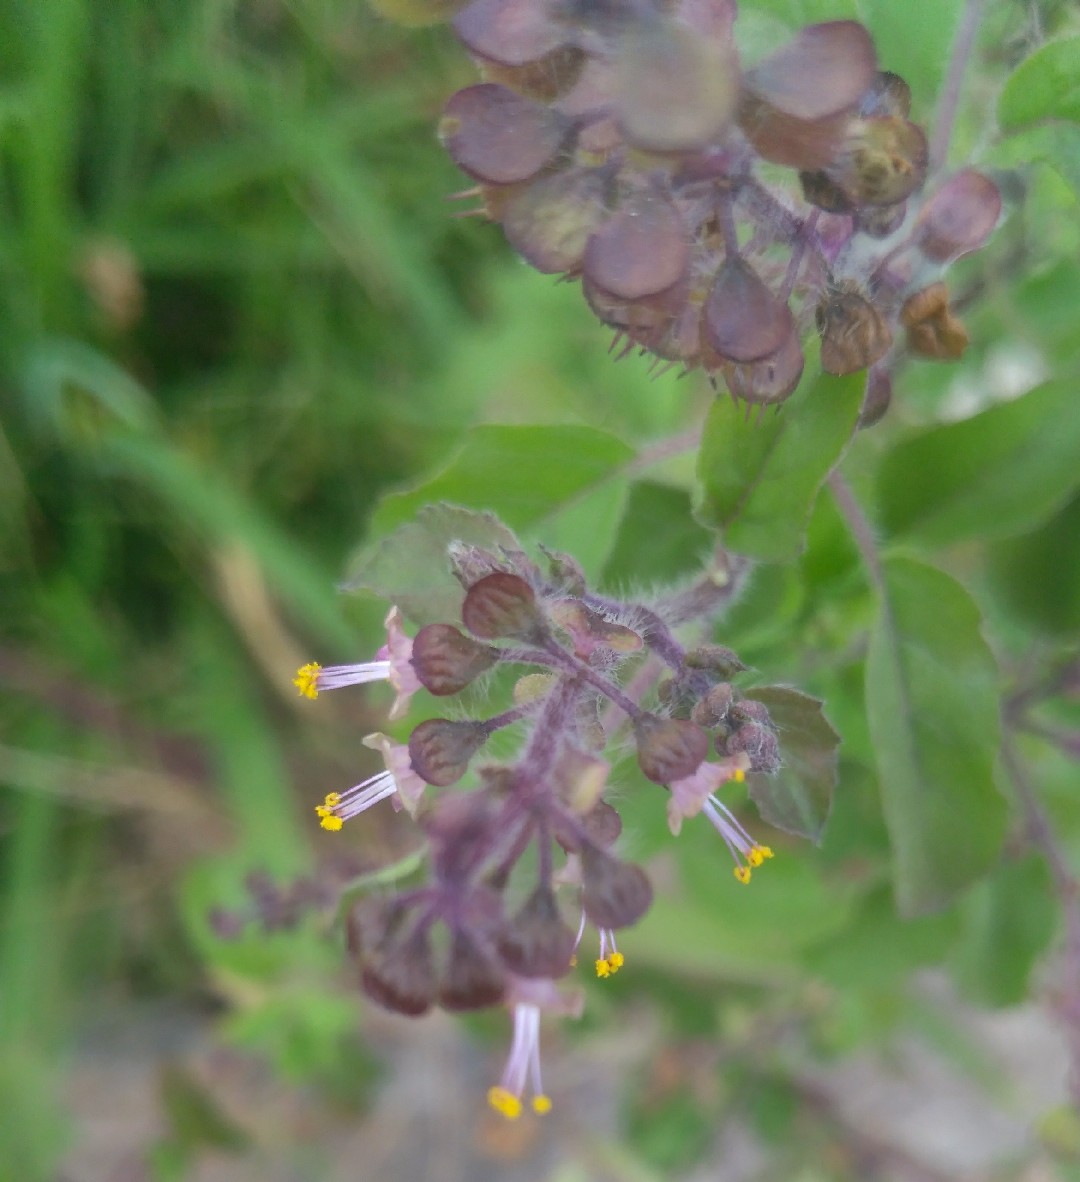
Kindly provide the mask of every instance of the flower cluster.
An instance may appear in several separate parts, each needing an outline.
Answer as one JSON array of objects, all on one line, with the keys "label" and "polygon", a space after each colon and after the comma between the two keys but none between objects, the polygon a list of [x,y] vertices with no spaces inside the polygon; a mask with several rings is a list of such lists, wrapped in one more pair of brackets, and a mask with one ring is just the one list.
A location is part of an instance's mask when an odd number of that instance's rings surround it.
[{"label": "flower cluster", "polygon": [[[672,833],[700,812],[717,829],[734,859],[734,876],[742,884],[773,854],[744,828],[720,796],[726,784],[780,768],[777,734],[764,705],[732,684],[744,667],[731,650],[714,644],[686,648],[675,635],[681,623],[710,620],[733,597],[747,564],[724,554],[699,583],[649,604],[622,602],[592,593],[574,560],[553,553],[544,569],[523,553],[458,545],[451,548],[453,567],[464,589],[461,624],[429,623],[408,639],[396,608],[387,618],[387,645],[372,663],[328,668],[305,665],[294,682],[302,696],[385,678],[397,689],[396,714],[421,687],[437,697],[454,697],[490,671],[511,666],[515,672],[513,702],[494,716],[471,717],[462,698],[453,717],[430,718],[414,727],[406,745],[376,734],[364,741],[382,752],[387,770],[342,793],[332,792],[314,808],[322,828],[334,830],[387,797],[414,816],[427,838],[427,881],[396,894],[366,898],[349,913],[349,944],[366,994],[391,1010],[417,1016],[437,1004],[453,1012],[505,1004],[514,1016],[514,1042],[506,1072],[488,1098],[507,1117],[518,1116],[527,1090],[537,1113],[548,1109],[539,1074],[539,1011],[579,1012],[581,995],[555,986],[571,971],[590,926],[599,942],[596,975],[608,978],[624,965],[615,933],[639,920],[649,908],[653,890],[645,871],[616,853],[621,817],[605,797],[611,765],[604,752],[622,729],[631,734],[643,777],[667,790],[667,816]],[[478,757],[492,735],[513,728],[520,736],[517,756],[509,763],[483,763]],[[471,771],[472,791],[431,792],[461,783]],[[655,709],[641,705],[656,689]]]},{"label": "flower cluster", "polygon": [[441,139],[456,165],[477,182],[480,212],[501,223],[509,243],[538,271],[580,280],[586,301],[625,353],[637,348],[670,365],[722,375],[732,396],[757,405],[779,404],[795,390],[804,366],[802,338],[815,327],[821,337],[821,367],[836,375],[871,369],[863,421],[881,417],[889,398],[887,358],[902,327],[910,351],[927,358],[956,359],[968,340],[940,279],[948,263],[984,244],[1001,215],[1000,193],[986,176],[966,168],[924,196],[929,163],[926,136],[909,118],[910,92],[902,77],[879,69],[874,44],[862,25],[848,20],[812,25],[749,69],[741,62],[733,37],[736,0],[472,0],[453,18],[453,27],[486,79],[451,96],[441,123]]}]

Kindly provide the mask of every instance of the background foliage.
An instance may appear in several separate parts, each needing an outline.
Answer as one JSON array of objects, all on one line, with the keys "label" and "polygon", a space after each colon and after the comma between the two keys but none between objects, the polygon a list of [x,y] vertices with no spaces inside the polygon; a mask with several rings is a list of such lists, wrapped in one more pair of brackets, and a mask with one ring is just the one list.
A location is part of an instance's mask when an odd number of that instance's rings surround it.
[{"label": "background foliage", "polygon": [[[1080,360],[1080,20],[1064,0],[987,3],[950,158],[996,171],[1009,214],[990,247],[952,272],[974,343],[958,366],[907,365],[887,420],[848,443],[859,383],[814,376],[780,415],[751,428],[697,378],[650,380],[643,361],[613,363],[577,292],[530,273],[483,224],[452,219],[442,196],[462,186],[432,135],[443,100],[473,72],[445,29],[399,30],[352,0],[11,0],[0,20],[0,576],[4,595],[0,720],[0,1176],[13,1179],[350,1178],[899,1178],[1080,1176],[1080,1125],[1067,1103],[1064,1048],[1080,1044],[1080,928],[1068,869],[1080,856],[1080,419],[1075,408]],[[780,856],[743,892],[705,827],[688,826],[674,848],[659,804],[625,772],[628,843],[662,885],[654,912],[626,939],[627,970],[590,991],[588,1017],[550,1047],[565,1112],[540,1130],[497,1130],[479,1110],[506,1031],[496,1022],[403,1024],[365,1011],[344,975],[334,929],[316,917],[274,934],[221,940],[210,914],[295,875],[373,872],[411,851],[408,827],[376,813],[339,841],[318,838],[309,804],[367,767],[356,737],[382,717],[380,694],[309,708],[288,685],[297,664],[360,658],[374,646],[382,604],[336,590],[354,555],[437,498],[496,511],[525,538],[571,551],[612,587],[649,586],[692,573],[718,527],[731,546],[763,560],[748,593],[717,634],[761,674],[819,695],[842,738],[840,784],[821,848],[771,839]],[[960,0],[746,0],[739,29],[750,52],[804,21],[858,15],[873,31],[883,64],[911,81],[917,118],[932,119]],[[850,1103],[873,1083],[924,1093],[927,1079],[991,1113],[967,1138],[955,1111],[937,1151],[933,1124],[880,1126]],[[879,560],[863,561],[825,476],[840,455],[846,480],[872,521]],[[982,1012],[1033,1000],[1059,1025],[1011,1009],[1041,1062],[1001,1054],[1000,1024]],[[701,458],[656,444],[705,422]]]}]

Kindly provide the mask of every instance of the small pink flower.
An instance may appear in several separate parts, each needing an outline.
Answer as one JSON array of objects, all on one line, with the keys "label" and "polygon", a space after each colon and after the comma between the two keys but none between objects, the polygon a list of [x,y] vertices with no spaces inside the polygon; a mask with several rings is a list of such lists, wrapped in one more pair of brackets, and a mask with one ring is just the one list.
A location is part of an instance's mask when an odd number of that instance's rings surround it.
[{"label": "small pink flower", "polygon": [[427,784],[412,768],[407,745],[397,743],[383,734],[376,732],[365,737],[362,741],[364,745],[381,753],[388,773],[393,777],[397,794],[392,798],[395,810],[404,809],[414,817]]},{"label": "small pink flower", "polygon": [[339,831],[345,822],[385,799],[390,798],[396,810],[404,809],[414,816],[426,783],[412,771],[406,746],[395,743],[384,735],[376,733],[363,738],[364,745],[381,752],[387,768],[343,793],[330,793],[315,810],[320,819],[321,827],[330,831]]},{"label": "small pink flower", "polygon": [[740,883],[749,884],[752,870],[774,856],[771,848],[755,841],[726,806],[715,795],[716,790],[728,781],[743,782],[750,761],[744,752],[717,763],[703,763],[692,775],[670,783],[671,798],[668,804],[669,829],[678,836],[683,819],[703,812],[725,843],[735,862],[734,876]]},{"label": "small pink flower", "polygon": [[389,714],[390,720],[396,720],[406,713],[411,696],[421,687],[411,663],[412,641],[405,633],[401,625],[402,615],[396,606],[391,608],[384,623],[387,630],[387,642],[378,650],[374,661],[355,664],[323,667],[316,663],[309,663],[300,668],[293,682],[301,695],[314,700],[323,691],[388,679],[396,692],[396,697]]},{"label": "small pink flower", "polygon": [[499,1084],[488,1090],[488,1101],[491,1107],[509,1120],[517,1119],[523,1110],[523,1098],[527,1090],[531,1093],[530,1105],[537,1114],[543,1115],[551,1110],[552,1102],[543,1089],[540,1065],[540,1016],[542,1010],[579,1018],[585,1001],[581,990],[565,991],[558,989],[552,980],[511,977],[507,994],[507,1003],[513,1014],[514,1028],[511,1049]]}]

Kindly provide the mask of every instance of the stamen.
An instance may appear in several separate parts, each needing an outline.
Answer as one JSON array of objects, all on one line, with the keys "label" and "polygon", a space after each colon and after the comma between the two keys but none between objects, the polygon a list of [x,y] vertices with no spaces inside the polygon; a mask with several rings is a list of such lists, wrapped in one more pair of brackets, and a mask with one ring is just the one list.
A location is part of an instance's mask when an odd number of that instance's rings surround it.
[{"label": "stamen", "polygon": [[336,832],[341,830],[345,821],[355,816],[393,794],[397,789],[396,781],[390,772],[384,771],[341,794],[334,792],[327,794],[322,804],[315,806],[315,811],[320,820],[320,826],[327,831]]}]

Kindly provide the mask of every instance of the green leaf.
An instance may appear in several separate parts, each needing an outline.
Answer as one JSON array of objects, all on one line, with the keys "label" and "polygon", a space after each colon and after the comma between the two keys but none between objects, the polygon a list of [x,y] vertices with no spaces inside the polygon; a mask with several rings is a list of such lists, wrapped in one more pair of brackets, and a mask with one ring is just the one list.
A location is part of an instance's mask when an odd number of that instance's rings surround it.
[{"label": "green leaf", "polygon": [[990,868],[998,855],[1005,830],[1006,808],[992,777],[999,740],[999,706],[995,660],[981,635],[979,611],[966,591],[945,572],[899,556],[884,562],[884,598],[871,635],[866,677],[867,712],[877,761],[886,822],[892,847],[894,887],[900,911],[909,917],[940,909]]},{"label": "green leaf", "polygon": [[1056,118],[1080,122],[1080,37],[1075,36],[1043,45],[1021,63],[1009,77],[999,98],[998,115],[1002,128],[1009,129],[1038,120]]},{"label": "green leaf", "polygon": [[1003,863],[987,881],[979,884],[963,908],[966,924],[964,936],[954,947],[953,970],[962,986],[971,998],[983,1005],[1004,1006],[1019,1004],[1027,996],[1027,982],[1036,959],[1049,942],[1055,930],[1057,909],[1046,864],[1040,856],[1031,856],[1021,861]]},{"label": "green leaf", "polygon": [[346,585],[348,589],[367,589],[389,603],[397,604],[404,614],[419,625],[459,618],[464,591],[450,570],[447,553],[448,544],[456,541],[498,552],[502,548],[519,551],[520,543],[514,534],[491,513],[483,513],[447,504],[432,504],[418,510],[414,518],[401,525],[382,541],[364,550],[353,564]]},{"label": "green leaf", "polygon": [[1039,529],[1025,536],[1000,542],[988,549],[990,584],[998,602],[1021,621],[1051,635],[1074,636],[1080,633],[1080,547],[1075,543],[1080,536],[1080,497],[1077,497]]},{"label": "green leaf", "polygon": [[471,430],[460,452],[443,471],[414,489],[389,495],[378,506],[372,520],[372,532],[377,536],[413,519],[423,506],[441,501],[496,513],[510,528],[547,545],[574,554],[593,577],[600,574],[624,506],[628,481],[622,470],[635,454],[627,444],[607,433],[585,426],[483,426]]},{"label": "green leaf", "polygon": [[771,562],[791,561],[802,552],[806,527],[820,487],[843,453],[855,429],[866,378],[860,373],[841,378],[821,374],[804,384],[778,411],[767,411],[763,419],[747,414],[744,406],[724,397],[716,399],[706,422],[698,464],[701,491],[697,512],[698,520],[723,532],[724,543],[736,552]]},{"label": "green leaf", "polygon": [[693,519],[690,496],[682,489],[642,480],[631,487],[625,513],[602,577],[603,585],[618,587],[653,582],[670,582],[701,570],[703,557],[712,551],[715,539],[712,534]]},{"label": "green leaf", "polygon": [[748,690],[746,696],[765,704],[778,731],[784,766],[775,776],[753,775],[748,777],[750,794],[764,820],[787,832],[819,841],[830,810],[837,777],[837,754],[840,738],[823,714],[821,701],[794,689],[781,686],[768,686]]},{"label": "green leaf", "polygon": [[1075,412],[1076,382],[1063,379],[1046,383],[1014,401],[994,407],[964,421],[930,429],[899,444],[885,458],[879,471],[878,492],[881,524],[891,535],[914,539],[931,547],[974,537],[1006,537],[1034,526],[1061,504],[1080,483],[1080,417]]}]

